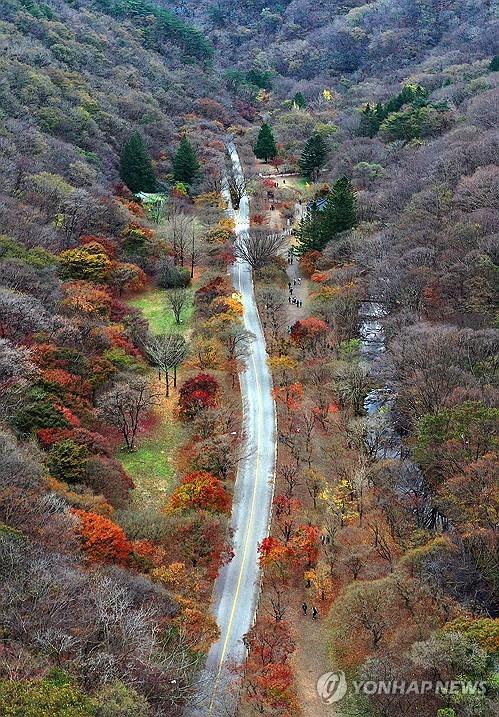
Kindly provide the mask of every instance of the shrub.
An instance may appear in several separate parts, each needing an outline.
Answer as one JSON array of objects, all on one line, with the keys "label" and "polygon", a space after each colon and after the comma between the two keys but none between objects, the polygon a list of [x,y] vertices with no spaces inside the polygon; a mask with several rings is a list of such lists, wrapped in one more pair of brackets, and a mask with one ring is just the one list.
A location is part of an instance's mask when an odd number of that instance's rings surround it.
[{"label": "shrub", "polygon": [[215,377],[209,374],[199,374],[185,381],[180,390],[179,403],[180,413],[183,418],[193,418],[202,410],[215,406],[217,397],[219,390],[219,385]]},{"label": "shrub", "polygon": [[96,695],[97,706],[95,717],[148,717],[151,713],[150,707],[146,699],[133,689],[128,687],[121,682],[117,682],[103,686]]},{"label": "shrub", "polygon": [[96,282],[101,282],[105,280],[109,274],[112,265],[103,247],[98,242],[92,242],[80,247],[63,251],[59,256],[61,276],[66,279],[85,280]]},{"label": "shrub", "polygon": [[79,523],[76,530],[82,540],[82,547],[89,563],[127,563],[132,550],[132,545],[127,539],[123,530],[112,521],[97,514],[80,510],[72,510],[73,514],[78,517]]},{"label": "shrub", "polygon": [[64,682],[59,679],[55,682],[49,679],[42,680],[0,680],[0,717],[93,717],[95,713],[92,703],[83,693],[68,680]]},{"label": "shrub", "polygon": [[91,456],[87,462],[84,483],[90,487],[97,494],[102,494],[114,507],[121,507],[126,503],[130,490],[134,488],[133,481],[123,469],[119,462],[111,458],[107,458],[103,456]]},{"label": "shrub", "polygon": [[35,388],[29,392],[26,405],[17,413],[13,420],[14,427],[21,433],[29,433],[40,428],[69,428],[71,424],[64,416],[62,412],[58,410],[51,399],[45,391]]},{"label": "shrub", "polygon": [[76,443],[70,439],[65,439],[53,445],[49,453],[48,467],[53,476],[68,483],[81,482],[85,474],[87,462],[89,457],[88,449],[84,446]]},{"label": "shrub", "polygon": [[170,262],[165,262],[158,271],[157,284],[162,288],[168,289],[171,288],[186,288],[190,283],[191,279],[189,270],[184,267],[179,267]]},{"label": "shrub", "polygon": [[190,474],[181,480],[180,484],[173,493],[169,501],[168,506],[168,511],[181,511],[195,509],[204,510],[217,513],[220,512],[225,513],[229,512],[231,503],[231,498],[229,493],[225,489],[222,482],[210,473],[199,471]]}]

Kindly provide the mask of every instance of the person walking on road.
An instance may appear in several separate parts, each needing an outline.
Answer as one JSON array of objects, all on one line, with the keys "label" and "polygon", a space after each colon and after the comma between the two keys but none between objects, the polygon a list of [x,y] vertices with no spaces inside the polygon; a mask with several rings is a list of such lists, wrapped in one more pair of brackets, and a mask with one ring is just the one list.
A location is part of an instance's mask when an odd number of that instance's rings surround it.
[{"label": "person walking on road", "polygon": [[318,611],[316,607],[314,606],[312,609],[312,619],[315,620],[317,619],[318,615]]},{"label": "person walking on road", "polygon": [[303,602],[302,606],[302,610],[305,616],[306,614],[307,616],[307,611],[308,607],[306,603],[307,602]]}]

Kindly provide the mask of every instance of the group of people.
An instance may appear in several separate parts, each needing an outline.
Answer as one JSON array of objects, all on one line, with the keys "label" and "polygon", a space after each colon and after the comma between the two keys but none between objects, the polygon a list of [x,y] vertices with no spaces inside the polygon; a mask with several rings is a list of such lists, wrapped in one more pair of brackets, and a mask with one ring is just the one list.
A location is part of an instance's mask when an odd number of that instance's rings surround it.
[{"label": "group of people", "polygon": [[[315,620],[318,618],[319,612],[318,614],[318,609],[314,606],[313,605],[311,613],[312,615],[312,619]],[[308,606],[306,602],[303,602],[302,607],[303,614],[306,616],[308,612]]]},{"label": "group of people", "polygon": [[292,304],[297,306],[297,308],[301,308],[304,302],[293,295],[294,287],[301,285],[301,278],[297,279],[293,279],[293,282],[289,281],[288,284],[288,289],[289,293],[288,298],[288,304]]}]

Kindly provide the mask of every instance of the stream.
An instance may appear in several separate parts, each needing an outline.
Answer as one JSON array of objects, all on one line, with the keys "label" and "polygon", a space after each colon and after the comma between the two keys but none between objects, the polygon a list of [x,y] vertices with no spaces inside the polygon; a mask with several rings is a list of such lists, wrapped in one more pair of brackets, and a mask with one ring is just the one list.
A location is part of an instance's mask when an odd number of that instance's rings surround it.
[{"label": "stream", "polygon": [[[400,463],[399,478],[395,490],[405,501],[409,501],[419,527],[443,532],[449,528],[448,519],[433,505],[431,495],[419,466],[408,456],[401,437],[395,427],[393,412],[396,400],[396,394],[386,382],[383,386],[372,389],[364,398],[364,410],[371,423],[367,428],[365,440],[366,448],[380,460],[389,459]],[[361,357],[369,365],[372,375],[376,377],[376,365],[386,349],[386,340],[382,320],[387,314],[382,304],[371,299],[362,303],[359,312],[360,324],[359,333],[361,341]]]}]

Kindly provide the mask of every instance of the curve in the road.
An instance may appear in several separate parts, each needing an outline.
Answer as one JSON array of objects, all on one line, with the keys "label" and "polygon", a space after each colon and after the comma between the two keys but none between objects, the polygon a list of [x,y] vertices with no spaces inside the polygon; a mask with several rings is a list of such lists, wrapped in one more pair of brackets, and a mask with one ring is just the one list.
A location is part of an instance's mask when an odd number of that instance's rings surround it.
[{"label": "curve in the road", "polygon": [[[231,272],[235,288],[241,296],[244,310],[243,317],[245,328],[253,334],[245,369],[240,376],[243,412],[244,443],[234,488],[234,502],[231,523],[233,534],[234,558],[221,571],[215,585],[215,617],[221,633],[220,639],[213,645],[208,655],[206,669],[210,679],[208,713],[212,715],[218,692],[224,683],[227,666],[243,661],[246,653],[243,637],[252,626],[260,588],[260,574],[257,547],[268,533],[274,484],[276,446],[275,413],[271,375],[267,363],[265,340],[256,305],[251,267],[245,262],[239,260],[233,264]],[[237,238],[249,230],[249,200],[245,195],[241,201],[239,211],[233,213]],[[236,147],[232,142],[227,145],[235,174],[242,175],[242,168]]]}]

